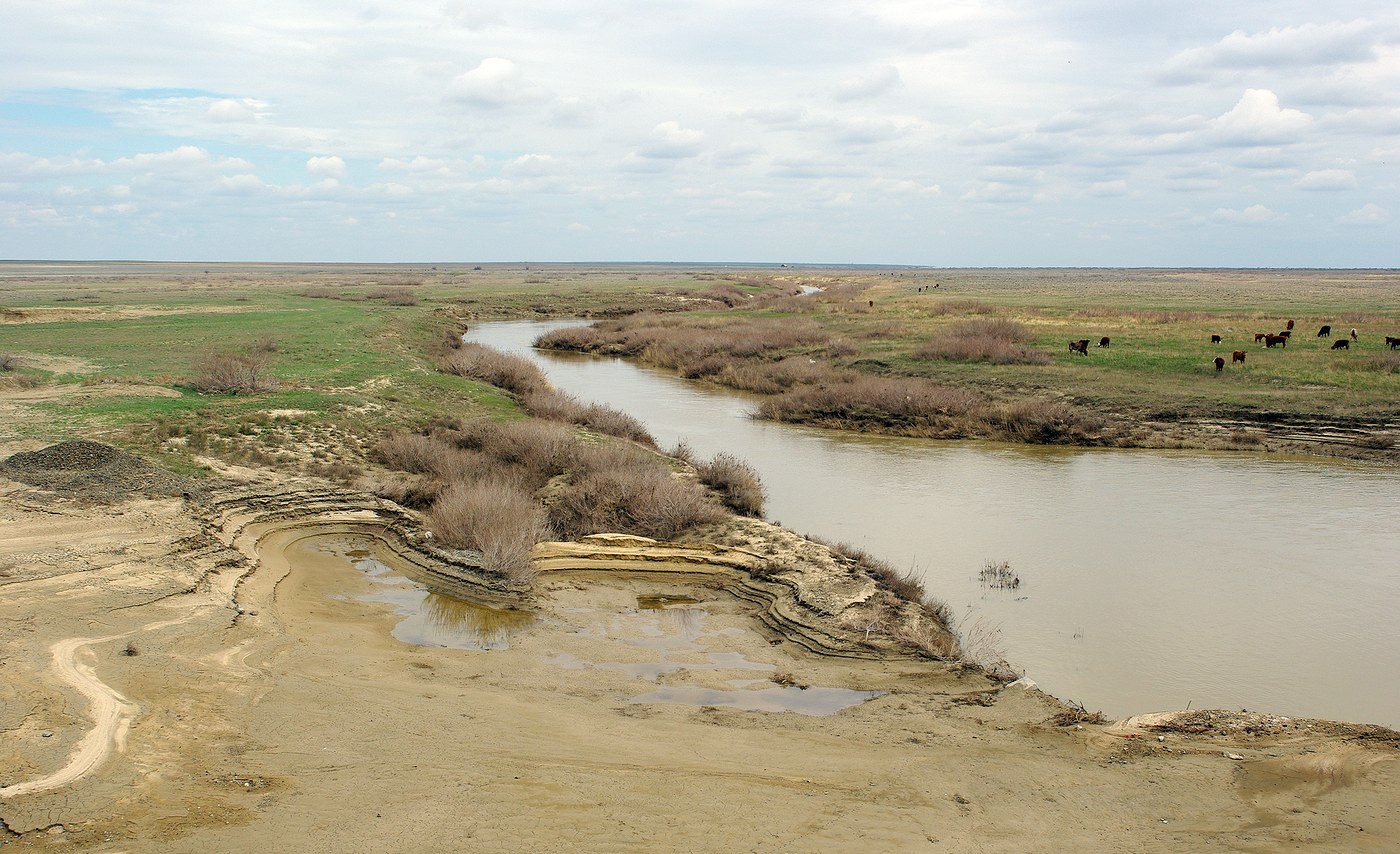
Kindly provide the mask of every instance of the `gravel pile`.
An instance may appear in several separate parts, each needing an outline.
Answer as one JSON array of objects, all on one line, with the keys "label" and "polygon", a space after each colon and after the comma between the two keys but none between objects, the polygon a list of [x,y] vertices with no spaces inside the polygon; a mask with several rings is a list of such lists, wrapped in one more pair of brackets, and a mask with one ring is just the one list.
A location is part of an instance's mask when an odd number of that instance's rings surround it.
[{"label": "gravel pile", "polygon": [[108,503],[139,495],[147,497],[171,497],[190,493],[197,488],[190,480],[175,475],[120,449],[87,440],[62,442],[33,452],[20,452],[0,461],[0,475],[48,491],[72,497]]}]

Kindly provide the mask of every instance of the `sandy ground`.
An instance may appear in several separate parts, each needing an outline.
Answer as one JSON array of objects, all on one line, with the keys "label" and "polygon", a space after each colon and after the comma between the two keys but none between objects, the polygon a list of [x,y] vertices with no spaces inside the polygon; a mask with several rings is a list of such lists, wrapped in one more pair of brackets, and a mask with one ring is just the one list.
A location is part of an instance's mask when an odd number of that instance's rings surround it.
[{"label": "sandy ground", "polygon": [[[0,480],[0,848],[112,851],[935,851],[1400,851],[1400,749],[1384,732],[1264,716],[1224,716],[1197,735],[1150,730],[1151,721],[1059,727],[1048,720],[1064,707],[1039,692],[905,656],[860,661],[813,654],[775,634],[714,575],[598,571],[541,574],[532,619],[472,608],[437,597],[403,614],[417,587],[370,570],[397,563],[371,507],[262,484],[260,497],[210,512],[177,498],[85,507]],[[468,647],[413,643],[415,634]]]}]

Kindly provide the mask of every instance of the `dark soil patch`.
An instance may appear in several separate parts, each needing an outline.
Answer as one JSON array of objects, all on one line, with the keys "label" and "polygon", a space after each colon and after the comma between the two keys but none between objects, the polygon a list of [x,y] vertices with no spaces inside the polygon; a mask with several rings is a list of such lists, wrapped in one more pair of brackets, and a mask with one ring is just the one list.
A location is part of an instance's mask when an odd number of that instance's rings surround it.
[{"label": "dark soil patch", "polygon": [[13,480],[68,497],[103,503],[114,503],[133,496],[157,498],[190,495],[203,491],[188,479],[173,474],[129,453],[107,445],[86,440],[76,440],[59,443],[33,452],[20,452],[0,461],[0,474]]}]

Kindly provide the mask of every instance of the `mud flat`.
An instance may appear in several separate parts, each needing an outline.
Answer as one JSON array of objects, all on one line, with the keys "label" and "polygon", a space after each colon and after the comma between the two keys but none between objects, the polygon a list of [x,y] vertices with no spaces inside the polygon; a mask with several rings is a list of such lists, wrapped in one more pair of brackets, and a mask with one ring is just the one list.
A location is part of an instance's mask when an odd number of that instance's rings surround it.
[{"label": "mud flat", "polygon": [[[1070,709],[1038,691],[890,649],[865,647],[836,617],[861,596],[816,579],[754,579],[740,549],[676,548],[615,540],[549,550],[529,594],[486,584],[420,538],[411,515],[388,503],[315,483],[268,478],[214,488],[202,499],[141,498],[92,506],[0,480],[0,821],[0,845],[18,850],[188,851],[543,850],[853,850],[1030,851],[1392,850],[1400,837],[1398,737],[1387,729],[1254,714],[1199,712],[1077,725]],[[400,640],[395,630],[413,618],[433,621],[437,635]]]}]

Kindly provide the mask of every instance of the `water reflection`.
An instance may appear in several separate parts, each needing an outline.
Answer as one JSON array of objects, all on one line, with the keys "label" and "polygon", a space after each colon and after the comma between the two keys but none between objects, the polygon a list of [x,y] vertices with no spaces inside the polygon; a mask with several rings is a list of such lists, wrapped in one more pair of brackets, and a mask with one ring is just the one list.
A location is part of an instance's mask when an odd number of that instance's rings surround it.
[{"label": "water reflection", "polygon": [[366,549],[329,544],[326,549],[345,558],[377,586],[374,592],[360,598],[364,601],[390,603],[403,618],[392,630],[393,637],[406,643],[459,649],[488,650],[508,648],[511,634],[532,624],[535,616],[528,612],[491,608],[432,591],[395,572]]}]

